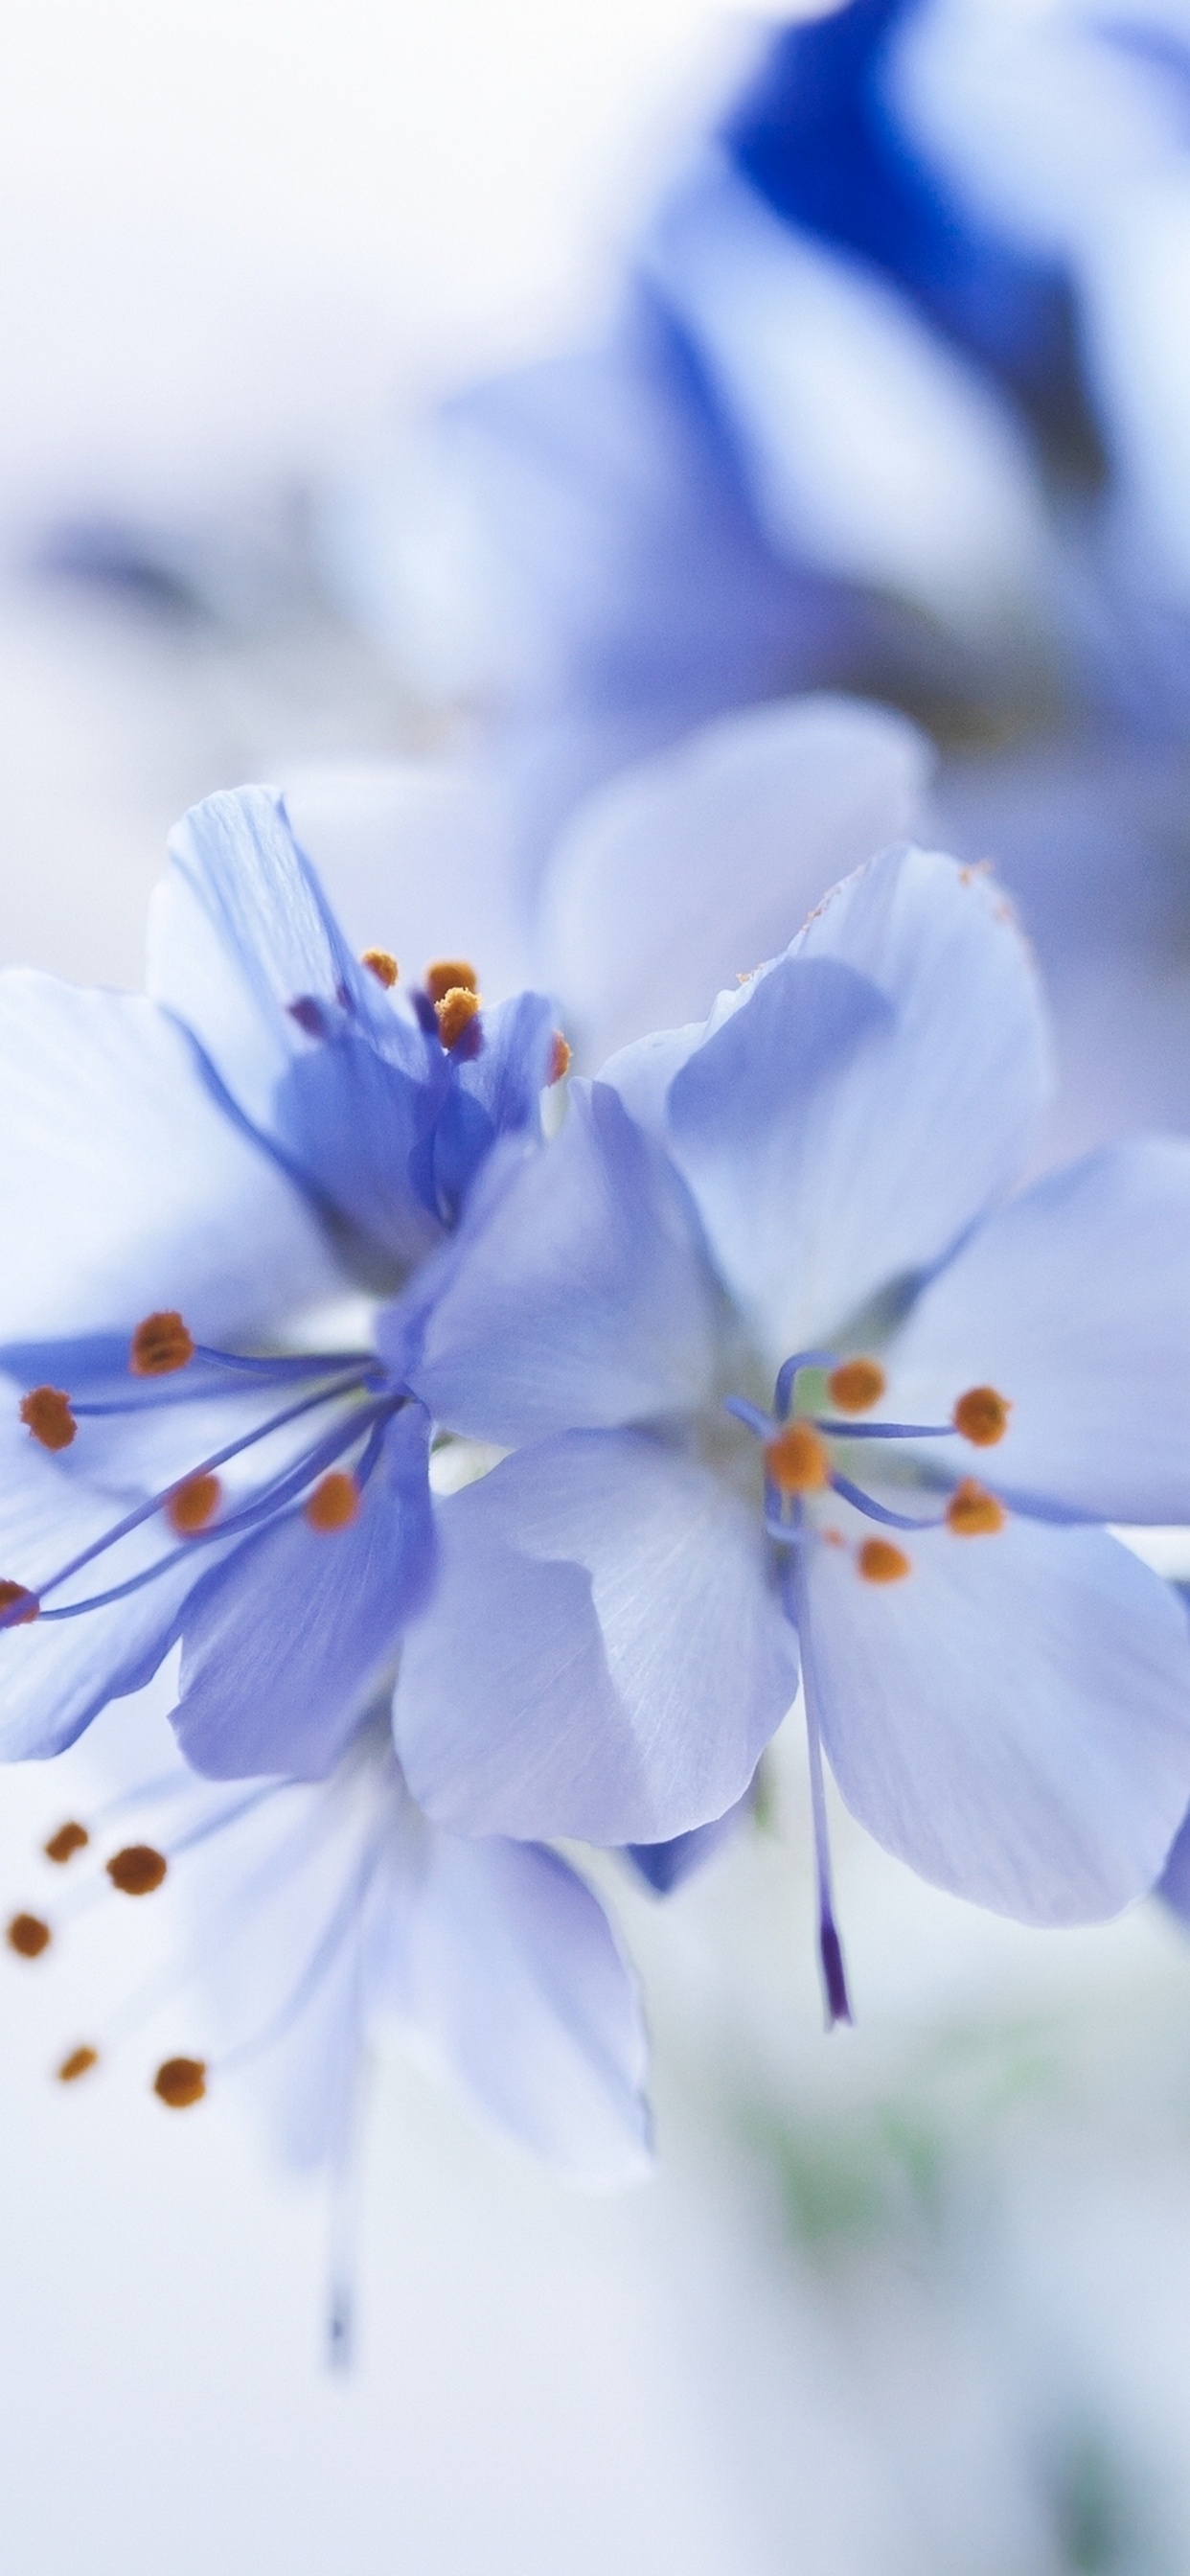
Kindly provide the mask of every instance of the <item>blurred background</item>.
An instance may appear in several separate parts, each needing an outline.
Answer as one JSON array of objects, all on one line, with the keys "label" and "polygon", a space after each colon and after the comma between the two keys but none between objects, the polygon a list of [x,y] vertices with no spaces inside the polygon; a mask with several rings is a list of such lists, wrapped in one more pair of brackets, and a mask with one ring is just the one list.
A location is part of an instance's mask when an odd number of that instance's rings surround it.
[{"label": "blurred background", "polygon": [[[872,0],[822,17],[819,51],[789,51],[795,10],[742,21],[693,0],[438,0],[43,4],[7,13],[0,108],[0,960],[135,986],[145,904],[172,820],[210,789],[264,775],[316,804],[341,763],[374,817],[410,766],[495,781],[530,895],[573,806],[617,770],[730,708],[817,686],[878,695],[921,721],[934,746],[933,822],[963,856],[998,858],[1055,986],[1063,1085],[1051,1148],[1190,1115],[1190,824],[1183,619],[1190,578],[1185,212],[1190,12],[1176,0],[1104,14],[1043,0]],[[924,1889],[835,1812],[839,1895],[859,2026],[822,2039],[798,1742],[774,1747],[760,1819],[664,1904],[601,1869],[645,1985],[655,2044],[660,2177],[624,2200],[582,2200],[517,2156],[395,2052],[375,2066],[359,2193],[359,2358],[347,2379],[325,2372],[326,2196],[275,2171],[248,2102],[220,2094],[180,2124],[124,2074],[64,2093],[48,2074],[96,1998],[169,1950],[171,1897],[103,1945],[82,1923],[59,1961],[0,1963],[0,2491],[13,2576],[55,2576],[82,2553],[102,2576],[166,2549],[176,2573],[435,2576],[1173,2576],[1190,2566],[1190,1947],[1155,1902],[1096,1933],[1034,1935]],[[80,1754],[0,1783],[0,1878],[12,1905],[44,1899],[43,1834],[88,1797],[108,1751],[103,1728]]]}]

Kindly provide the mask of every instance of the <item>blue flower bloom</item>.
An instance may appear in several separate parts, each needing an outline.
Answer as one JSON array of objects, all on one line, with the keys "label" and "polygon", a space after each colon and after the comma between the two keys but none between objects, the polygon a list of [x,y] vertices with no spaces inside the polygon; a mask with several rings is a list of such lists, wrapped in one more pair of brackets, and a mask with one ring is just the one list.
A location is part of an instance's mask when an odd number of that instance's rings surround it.
[{"label": "blue flower bloom", "polygon": [[210,799],[179,829],[151,928],[149,998],[77,992],[38,975],[9,974],[0,986],[0,1037],[7,1066],[7,1264],[0,1296],[0,1363],[10,1383],[0,1510],[0,1739],[6,1756],[52,1753],[71,1741],[108,1699],[138,1687],[183,1637],[179,1739],[198,1767],[216,1774],[322,1774],[334,1764],[433,1577],[428,1415],[378,1356],[370,1322],[377,1300],[419,1303],[494,1150],[514,1160],[540,1140],[540,1093],[556,1068],[550,1006],[533,994],[481,1011],[470,967],[444,960],[406,1007],[392,992],[393,960],[352,956],[272,792],[255,788]]},{"label": "blue flower bloom", "polygon": [[1106,1150],[1009,1198],[1048,1082],[1047,1039],[1035,975],[1008,908],[987,876],[912,848],[877,859],[826,899],[787,952],[719,1001],[709,1020],[632,1046],[573,1094],[560,1138],[498,1198],[467,1212],[473,1250],[398,1363],[436,1420],[459,1417],[513,1454],[441,1507],[439,1587],[407,1641],[394,1705],[398,1749],[417,1797],[444,1827],[651,1843],[694,1828],[738,1798],[803,1669],[823,1892],[823,1956],[832,2011],[847,2004],[830,1905],[819,1743],[853,1811],[886,1846],[934,1881],[1025,1920],[1072,1923],[1108,1915],[1155,1880],[1190,1794],[1190,1633],[1174,1594],[1103,1526],[1190,1520],[1190,1146],[1157,1141]]}]

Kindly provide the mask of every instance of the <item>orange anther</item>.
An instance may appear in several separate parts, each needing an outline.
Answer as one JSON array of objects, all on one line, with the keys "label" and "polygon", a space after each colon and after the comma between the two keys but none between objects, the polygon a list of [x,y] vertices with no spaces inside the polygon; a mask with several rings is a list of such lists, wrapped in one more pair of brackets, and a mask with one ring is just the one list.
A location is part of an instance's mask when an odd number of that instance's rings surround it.
[{"label": "orange anther", "polygon": [[945,1518],[952,1532],[963,1536],[993,1534],[1003,1527],[1007,1516],[1004,1508],[996,1497],[972,1479],[963,1479],[947,1502]]},{"label": "orange anther", "polygon": [[1002,1438],[1007,1428],[1011,1403],[990,1386],[982,1385],[969,1390],[961,1396],[955,1406],[952,1418],[955,1429],[973,1444],[980,1447],[994,1445]]},{"label": "orange anther", "polygon": [[57,1452],[69,1447],[76,1437],[77,1425],[71,1410],[69,1398],[65,1392],[46,1385],[32,1390],[21,1402],[19,1410],[21,1419],[35,1439],[50,1451]]},{"label": "orange anther", "polygon": [[93,2047],[84,2044],[77,2047],[64,2058],[57,2069],[58,2081],[68,2084],[74,2082],[90,2071],[98,2062],[98,2053]]},{"label": "orange anther", "polygon": [[320,1533],[333,1533],[350,1526],[357,1518],[360,1508],[360,1491],[354,1476],[342,1471],[332,1471],[323,1477],[309,1497],[304,1507],[304,1517],[311,1528]]},{"label": "orange anther", "polygon": [[144,1376],[171,1373],[186,1365],[193,1356],[194,1342],[180,1314],[175,1309],[152,1313],[138,1325],[132,1337],[129,1365],[131,1373]]},{"label": "orange anther", "polygon": [[152,1846],[134,1845],[123,1848],[105,1864],[108,1876],[119,1891],[135,1898],[155,1891],[165,1881],[168,1865],[165,1856]]},{"label": "orange anther", "polygon": [[828,1391],[832,1402],[840,1411],[857,1414],[867,1410],[883,1395],[886,1385],[885,1373],[876,1361],[865,1357],[858,1357],[841,1364],[830,1373],[827,1382]]},{"label": "orange anther", "polygon": [[170,1524],[179,1536],[192,1536],[207,1526],[217,1511],[222,1495],[221,1481],[214,1473],[205,1472],[194,1475],[168,1495],[164,1508]]},{"label": "orange anther", "polygon": [[27,1624],[36,1619],[39,1613],[39,1604],[36,1597],[22,1584],[5,1579],[0,1581],[0,1612],[10,1611],[18,1602],[26,1604],[18,1616],[5,1619],[4,1626],[11,1627]]},{"label": "orange anther", "polygon": [[14,1916],[7,1925],[6,1936],[9,1946],[21,1957],[31,1959],[40,1955],[51,1942],[51,1928],[42,1920],[28,1913],[22,1912]]},{"label": "orange anther", "polygon": [[908,1576],[912,1570],[910,1559],[900,1548],[883,1539],[875,1538],[864,1541],[858,1551],[857,1562],[859,1574],[867,1581],[878,1584],[887,1584]]},{"label": "orange anther", "polygon": [[65,1865],[76,1852],[86,1847],[90,1839],[88,1831],[81,1823],[71,1820],[63,1824],[43,1845],[44,1855],[52,1862],[59,1865]]},{"label": "orange anther", "polygon": [[425,989],[433,1003],[437,1005],[452,991],[465,990],[478,994],[479,980],[475,969],[468,961],[447,959],[433,962],[426,968],[424,980]]},{"label": "orange anther", "polygon": [[453,986],[435,1004],[442,1046],[448,1050],[454,1047],[481,1010],[480,996],[469,987]]},{"label": "orange anther", "polygon": [[568,1042],[560,1031],[555,1030],[552,1035],[551,1048],[547,1073],[547,1085],[552,1086],[564,1078],[568,1072],[572,1061],[572,1051]]},{"label": "orange anther", "polygon": [[780,1493],[790,1495],[823,1490],[829,1485],[829,1461],[825,1445],[812,1427],[802,1420],[793,1420],[765,1446],[764,1455],[767,1474]]},{"label": "orange anther", "polygon": [[206,2064],[202,2061],[181,2056],[165,2061],[159,2068],[154,2079],[153,2090],[164,2104],[172,2108],[189,2107],[203,2098],[206,2092]]},{"label": "orange anther", "polygon": [[383,949],[371,947],[362,952],[361,963],[385,989],[391,989],[399,979],[399,966],[395,956]]}]

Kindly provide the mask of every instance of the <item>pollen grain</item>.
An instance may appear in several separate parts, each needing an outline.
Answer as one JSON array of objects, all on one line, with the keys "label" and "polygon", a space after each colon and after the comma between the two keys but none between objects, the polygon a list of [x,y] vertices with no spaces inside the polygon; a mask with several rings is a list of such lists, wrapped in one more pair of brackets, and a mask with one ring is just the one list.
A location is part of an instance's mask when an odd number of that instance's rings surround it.
[{"label": "pollen grain", "polygon": [[89,2072],[99,2061],[99,2052],[90,2045],[84,2044],[72,2050],[61,2062],[56,2071],[58,2080],[64,2084],[73,2083]]},{"label": "pollen grain", "polygon": [[841,1412],[858,1414],[867,1410],[885,1393],[886,1375],[877,1362],[868,1357],[857,1357],[842,1363],[831,1372],[827,1380],[828,1391],[832,1402]]},{"label": "pollen grain", "polygon": [[1007,1516],[1004,1508],[995,1496],[973,1479],[963,1479],[956,1488],[946,1506],[945,1520],[953,1533],[962,1536],[993,1534],[1003,1528]]},{"label": "pollen grain", "polygon": [[996,1445],[1006,1432],[1011,1403],[990,1385],[979,1385],[965,1392],[956,1403],[952,1418],[955,1429],[975,1446],[983,1447]]},{"label": "pollen grain", "polygon": [[48,1946],[52,1937],[50,1927],[40,1918],[25,1912],[20,1912],[11,1919],[6,1930],[6,1938],[11,1949],[20,1957],[30,1959],[38,1957]]},{"label": "pollen grain", "polygon": [[443,1047],[449,1051],[455,1046],[480,1013],[481,1003],[478,993],[469,987],[456,985],[449,988],[434,1005],[438,1022],[439,1034]]},{"label": "pollen grain", "polygon": [[189,2107],[204,2098],[206,2091],[206,2065],[204,2061],[180,2056],[166,2060],[158,2069],[153,2084],[153,2091],[166,2106],[174,2109]]},{"label": "pollen grain", "polygon": [[551,1087],[563,1079],[569,1071],[572,1059],[572,1049],[561,1031],[555,1030],[552,1035],[547,1074],[547,1085]]},{"label": "pollen grain", "polygon": [[177,1487],[167,1499],[165,1505],[166,1516],[175,1532],[182,1537],[194,1535],[207,1527],[217,1511],[222,1497],[222,1487],[219,1477],[212,1473],[204,1472],[193,1476]]},{"label": "pollen grain", "polygon": [[466,990],[478,995],[479,981],[476,969],[468,961],[460,959],[444,959],[431,962],[425,970],[424,985],[431,1001],[437,1006],[451,991]]},{"label": "pollen grain", "polygon": [[30,1391],[22,1400],[19,1408],[20,1418],[35,1439],[50,1452],[59,1452],[70,1446],[76,1436],[77,1425],[66,1393],[49,1385],[44,1385]]},{"label": "pollen grain", "polygon": [[391,989],[399,980],[399,965],[397,960],[389,951],[371,946],[362,953],[361,963],[385,989]]},{"label": "pollen grain", "polygon": [[162,1884],[167,1874],[168,1864],[165,1856],[152,1846],[138,1844],[123,1848],[105,1864],[107,1874],[116,1890],[133,1897],[141,1897],[153,1892]]},{"label": "pollen grain", "polygon": [[47,1840],[43,1846],[44,1856],[57,1865],[64,1865],[79,1851],[87,1847],[91,1838],[87,1828],[75,1820],[67,1820]]},{"label": "pollen grain", "polygon": [[129,1366],[132,1375],[151,1376],[171,1373],[185,1366],[193,1356],[195,1345],[180,1313],[174,1309],[152,1313],[138,1325],[132,1337]]},{"label": "pollen grain", "polygon": [[[2,1579],[0,1583],[0,1620],[5,1627],[13,1627],[32,1622],[39,1614],[39,1602],[26,1586],[8,1579]],[[3,1616],[7,1613],[13,1613],[18,1602],[26,1605],[17,1615]]]},{"label": "pollen grain", "polygon": [[857,1558],[858,1571],[866,1581],[877,1584],[888,1584],[899,1580],[911,1574],[911,1561],[901,1549],[890,1542],[879,1538],[873,1538],[863,1542],[859,1548]]},{"label": "pollen grain", "polygon": [[309,1526],[318,1533],[333,1533],[352,1525],[360,1510],[360,1489],[353,1475],[340,1470],[334,1470],[325,1475],[309,1497],[304,1507],[304,1516]]},{"label": "pollen grain", "polygon": [[823,1441],[807,1422],[796,1420],[786,1425],[765,1447],[764,1455],[767,1474],[780,1493],[787,1496],[825,1490],[830,1481],[829,1460]]}]

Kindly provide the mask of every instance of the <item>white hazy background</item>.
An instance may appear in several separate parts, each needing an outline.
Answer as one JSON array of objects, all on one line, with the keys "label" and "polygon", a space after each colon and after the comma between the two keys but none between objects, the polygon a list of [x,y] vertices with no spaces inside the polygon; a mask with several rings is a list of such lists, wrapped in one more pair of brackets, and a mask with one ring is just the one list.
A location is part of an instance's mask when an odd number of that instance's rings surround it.
[{"label": "white hazy background", "polygon": [[[80,1917],[69,1963],[0,1961],[0,2571],[15,2576],[167,2565],[179,2576],[925,2576],[1175,2576],[1190,2563],[1190,1951],[1154,1907],[1101,1934],[1035,1937],[930,1894],[840,1822],[839,1888],[862,2027],[825,2044],[819,2032],[797,1744],[779,1763],[778,1831],[743,1847],[667,1910],[625,1890],[622,1913],[644,1968],[657,2041],[662,2178],[622,2201],[581,2201],[486,2135],[395,2056],[377,2070],[362,2182],[359,2367],[343,2382],[320,2366],[327,2226],[321,2194],[273,2176],[245,2105],[218,2095],[185,2120],[163,2114],[131,2061],[67,2094],[46,2072],[81,2029],[91,1935]],[[196,633],[30,573],[38,530],[55,517],[233,515],[366,454],[396,411],[483,366],[532,354],[596,321],[611,292],[616,251],[673,136],[729,78],[755,34],[691,0],[421,0],[14,6],[9,0],[0,109],[0,953],[90,980],[138,981],[143,907],[170,820],[194,797],[291,757],[383,750],[395,735],[392,683],[359,642],[314,620],[259,637]],[[55,1896],[36,1844],[88,1791],[81,1767],[0,1779],[2,1910]],[[128,1968],[168,1930],[168,1896],[119,1925]],[[165,2010],[161,2052],[187,2039]]]}]

